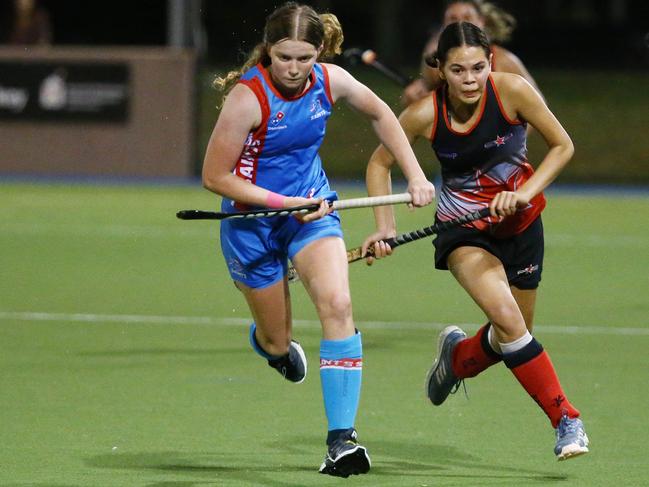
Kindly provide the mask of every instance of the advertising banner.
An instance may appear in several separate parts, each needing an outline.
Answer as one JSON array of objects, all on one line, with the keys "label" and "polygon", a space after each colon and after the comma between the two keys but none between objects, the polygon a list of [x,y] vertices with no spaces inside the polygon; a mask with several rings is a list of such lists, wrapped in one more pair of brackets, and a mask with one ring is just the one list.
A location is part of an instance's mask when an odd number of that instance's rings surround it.
[{"label": "advertising banner", "polygon": [[50,122],[54,121],[71,122],[93,122],[126,123],[129,117],[130,79],[129,66],[125,63],[67,62],[46,61],[30,62],[19,62],[3,60],[0,64],[0,121],[11,121]]}]

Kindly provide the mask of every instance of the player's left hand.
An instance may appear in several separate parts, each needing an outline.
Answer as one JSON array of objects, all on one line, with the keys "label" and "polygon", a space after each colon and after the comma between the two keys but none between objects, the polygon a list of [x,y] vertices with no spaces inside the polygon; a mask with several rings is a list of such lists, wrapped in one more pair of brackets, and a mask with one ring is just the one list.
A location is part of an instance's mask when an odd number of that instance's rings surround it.
[{"label": "player's left hand", "polygon": [[377,231],[366,238],[361,248],[362,250],[362,255],[366,255],[371,247],[373,251],[373,255],[366,258],[366,265],[371,266],[375,259],[386,257],[392,254],[392,249],[383,239],[390,238],[396,236],[396,231]]},{"label": "player's left hand", "polygon": [[494,199],[491,201],[490,208],[491,216],[503,218],[515,214],[518,209],[526,207],[529,203],[529,199],[517,192],[507,191],[502,191],[496,195]]}]

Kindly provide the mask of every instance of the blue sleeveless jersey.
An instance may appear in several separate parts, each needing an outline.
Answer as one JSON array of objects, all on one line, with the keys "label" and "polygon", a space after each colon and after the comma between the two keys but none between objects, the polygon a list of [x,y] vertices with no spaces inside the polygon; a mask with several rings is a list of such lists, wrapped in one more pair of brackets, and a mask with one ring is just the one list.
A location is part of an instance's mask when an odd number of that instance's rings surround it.
[{"label": "blue sleeveless jersey", "polygon": [[[316,196],[329,190],[329,184],[323,169],[318,152],[325,134],[327,121],[331,113],[333,104],[326,67],[316,63],[310,75],[310,85],[307,90],[298,96],[290,99],[281,95],[273,85],[269,72],[260,63],[245,73],[239,82],[251,89],[258,99],[262,114],[262,121],[257,129],[249,133],[242,152],[233,173],[239,177],[265,189],[288,196],[310,197]],[[222,205],[222,211],[234,211],[242,206],[224,197]]]},{"label": "blue sleeveless jersey", "polygon": [[[465,132],[458,132],[452,128],[447,107],[446,85],[434,91],[435,117],[431,137],[431,143],[442,168],[442,186],[437,207],[436,218],[440,221],[446,221],[488,206],[493,198],[501,191],[515,191],[530,178],[534,171],[527,161],[526,124],[518,120],[510,120],[503,109],[493,79],[489,76],[479,108],[478,120]],[[532,199],[528,206],[500,222],[489,218],[465,225],[489,232],[502,238],[520,233],[534,221],[545,206],[545,196],[541,193]]]}]

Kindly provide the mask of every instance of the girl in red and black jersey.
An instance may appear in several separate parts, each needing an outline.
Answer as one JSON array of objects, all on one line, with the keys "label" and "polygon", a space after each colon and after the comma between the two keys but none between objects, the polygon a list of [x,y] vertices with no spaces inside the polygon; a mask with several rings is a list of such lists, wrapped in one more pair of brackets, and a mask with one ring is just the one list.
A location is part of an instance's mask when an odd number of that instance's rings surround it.
[{"label": "girl in red and black jersey", "polygon": [[[588,440],[577,410],[566,398],[547,353],[531,334],[537,288],[541,277],[543,254],[543,231],[540,214],[545,205],[543,191],[555,178],[574,154],[571,139],[535,89],[520,75],[491,72],[492,53],[485,34],[474,23],[452,23],[443,31],[434,60],[445,83],[431,95],[409,106],[400,116],[402,126],[411,143],[418,137],[428,138],[442,166],[442,185],[436,216],[437,221],[444,221],[486,207],[490,207],[490,217],[443,233],[435,241],[435,264],[438,269],[448,269],[488,317],[488,323],[470,338],[456,326],[447,327],[439,337],[438,357],[426,378],[427,394],[433,404],[440,405],[462,380],[474,376],[502,360],[549,418],[558,435],[554,453],[561,460],[588,452]],[[370,196],[390,193],[390,169],[395,158],[381,145],[371,157],[367,172],[367,185]],[[375,208],[377,231],[365,241],[363,251],[373,244],[376,257],[388,256],[392,250],[382,240],[396,235],[394,216],[391,207]],[[542,135],[548,146],[548,151],[535,172],[526,160],[526,127],[528,122]]]},{"label": "girl in red and black jersey", "polygon": [[430,92],[443,84],[436,66],[432,66],[426,62],[436,52],[441,30],[451,23],[463,21],[472,23],[485,31],[491,43],[490,48],[493,55],[491,65],[492,71],[507,72],[521,75],[538,90],[535,81],[520,59],[515,54],[502,46],[509,41],[512,32],[516,26],[516,21],[514,17],[493,3],[482,0],[446,0],[443,15],[442,28],[431,37],[424,48],[422,55],[421,76],[413,81],[405,88],[402,98],[404,106],[427,96]]}]

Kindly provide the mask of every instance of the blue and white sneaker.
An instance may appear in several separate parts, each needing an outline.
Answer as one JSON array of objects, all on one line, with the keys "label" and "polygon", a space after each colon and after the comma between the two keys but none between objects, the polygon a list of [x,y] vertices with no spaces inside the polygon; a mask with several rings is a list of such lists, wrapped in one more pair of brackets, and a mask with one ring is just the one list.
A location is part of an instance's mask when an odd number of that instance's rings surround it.
[{"label": "blue and white sneaker", "polygon": [[457,326],[447,326],[440,334],[438,340],[438,353],[437,358],[432,367],[429,371],[426,378],[426,392],[427,396],[433,404],[437,406],[442,404],[450,394],[456,392],[462,380],[457,378],[452,369],[452,354],[454,349],[458,343],[467,337],[466,333]]},{"label": "blue and white sneaker", "polygon": [[554,452],[560,462],[561,461],[581,455],[589,452],[588,446],[589,440],[586,434],[582,421],[578,418],[570,418],[566,415],[563,415],[556,430],[556,436],[557,440]]},{"label": "blue and white sneaker", "polygon": [[356,429],[350,428],[342,433],[338,438],[329,445],[327,454],[319,470],[320,473],[340,477],[346,478],[352,475],[365,474],[371,469],[371,461],[366,448],[358,443]]},{"label": "blue and white sneaker", "polygon": [[307,371],[307,362],[305,354],[299,342],[292,340],[290,344],[288,354],[278,358],[269,360],[268,361],[269,366],[274,368],[284,377],[288,380],[295,383],[302,383],[306,377]]}]

